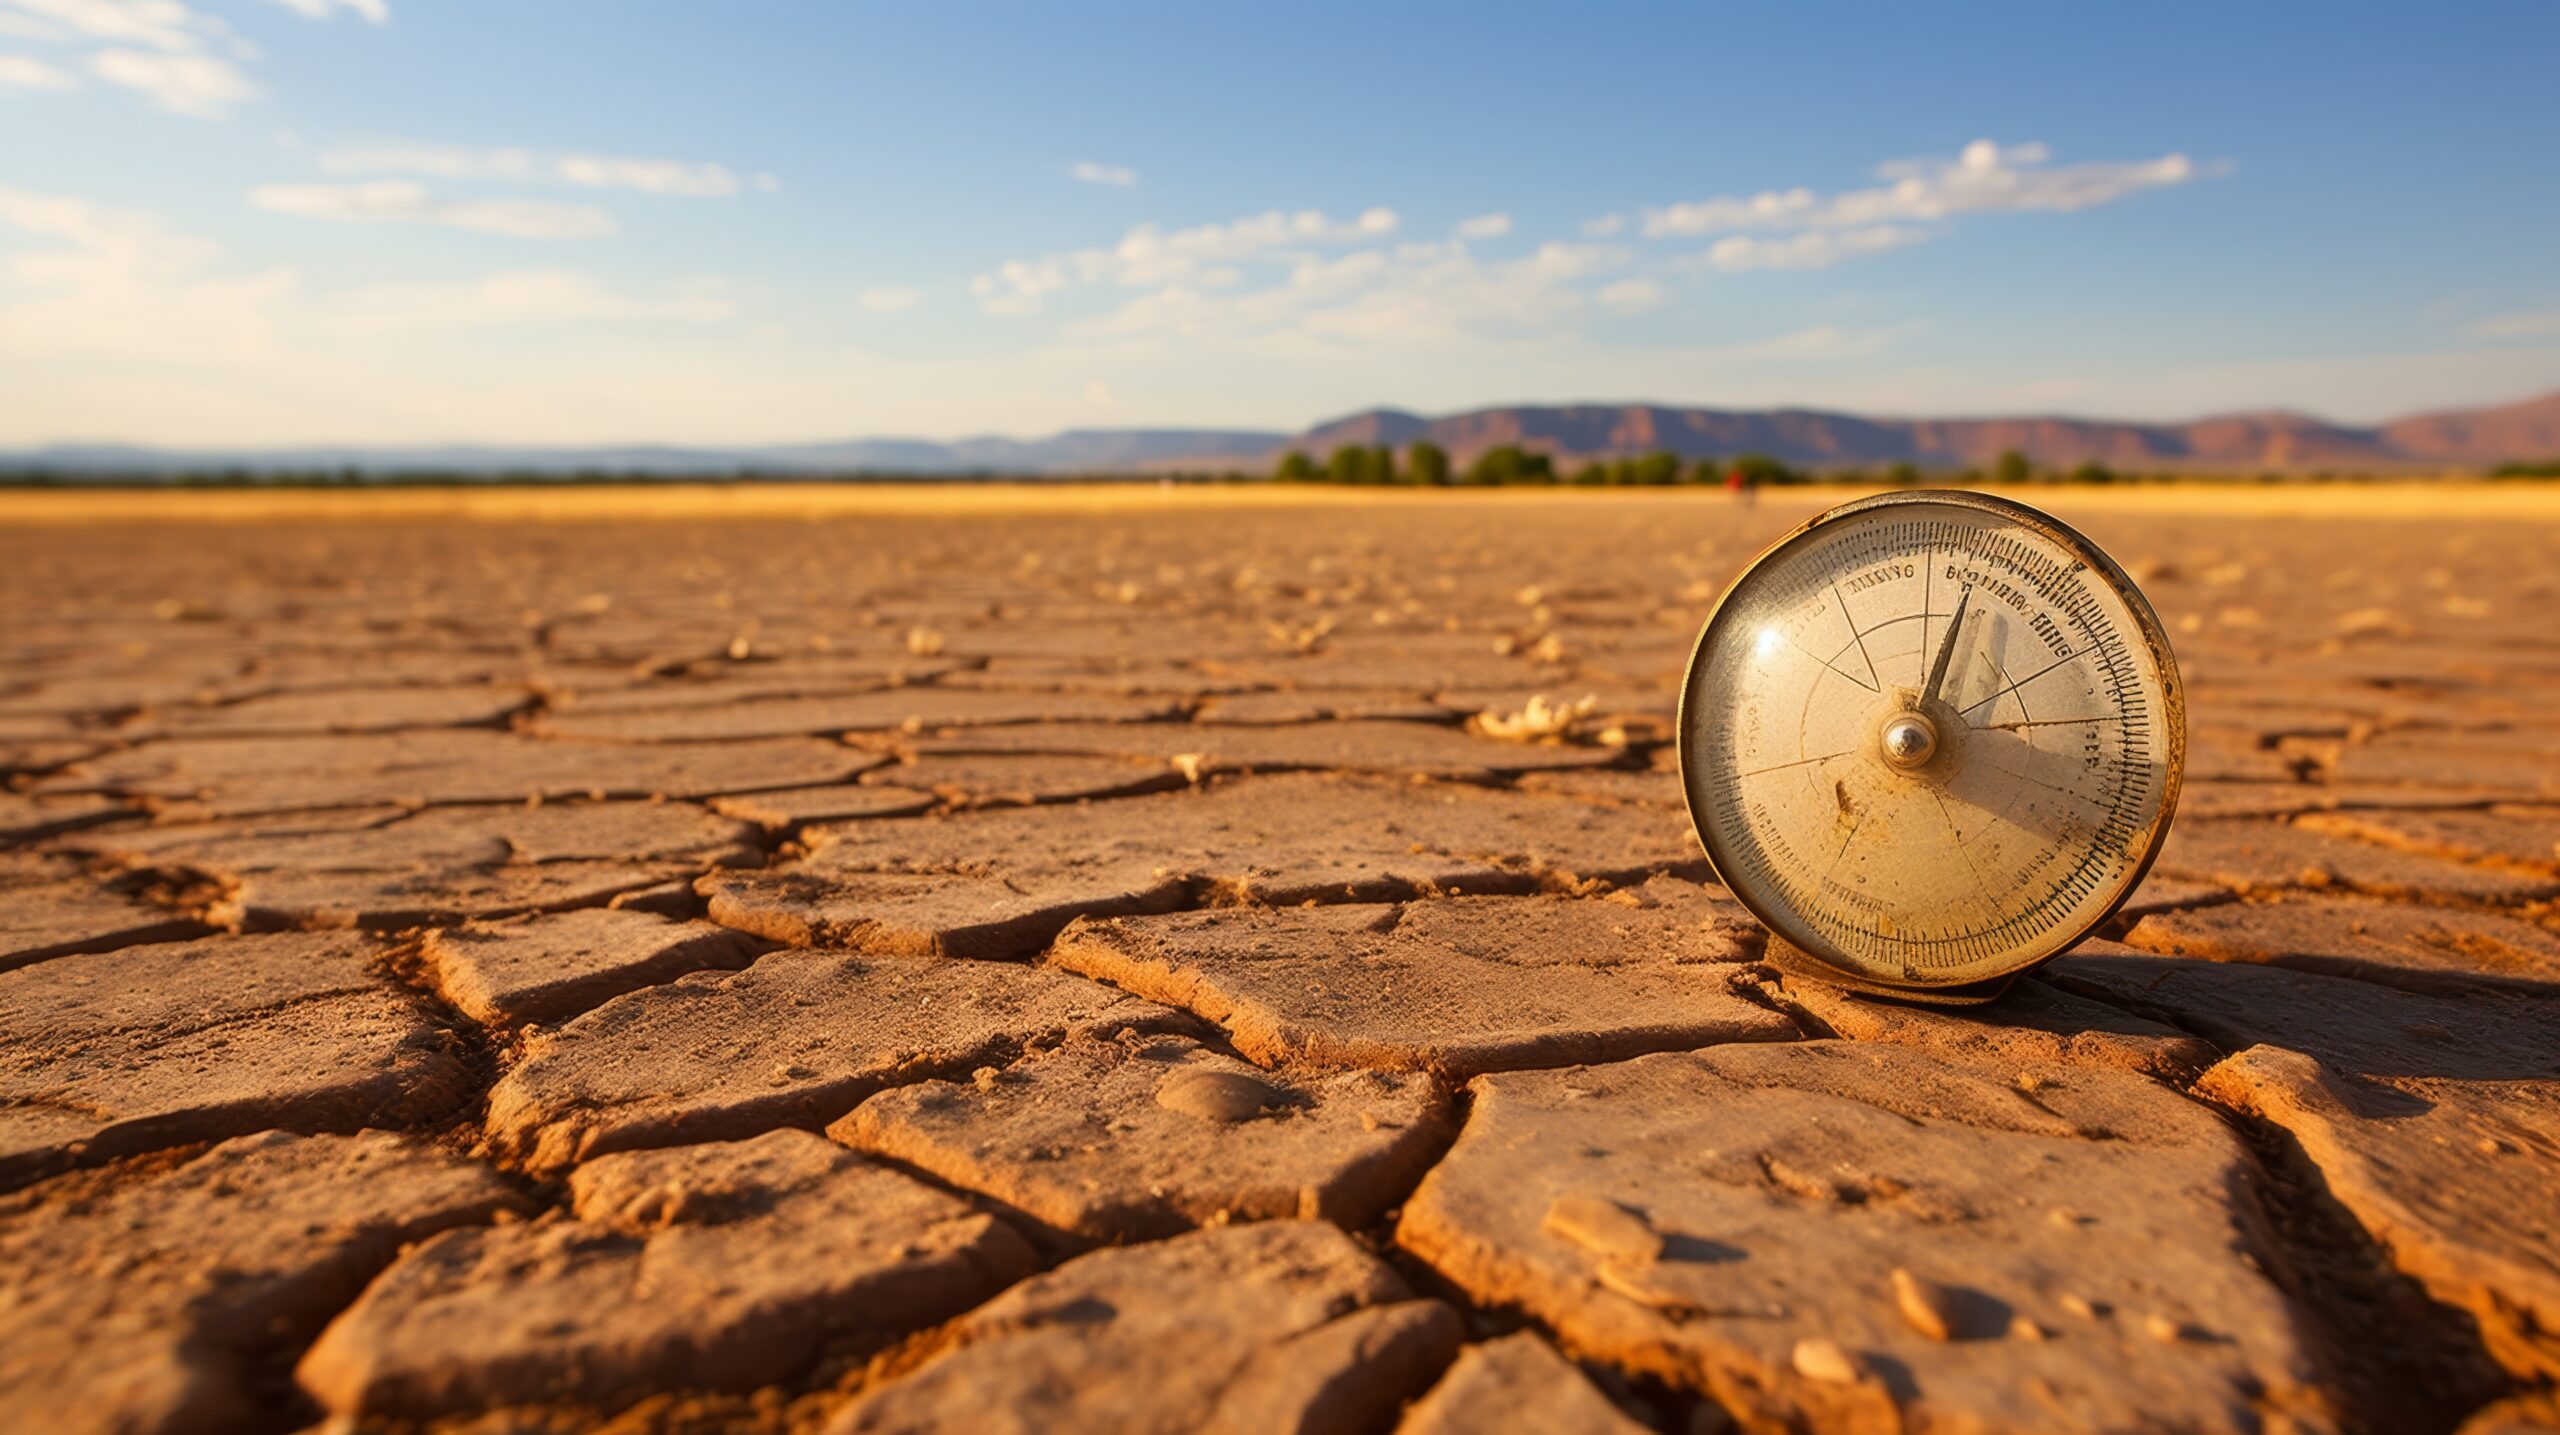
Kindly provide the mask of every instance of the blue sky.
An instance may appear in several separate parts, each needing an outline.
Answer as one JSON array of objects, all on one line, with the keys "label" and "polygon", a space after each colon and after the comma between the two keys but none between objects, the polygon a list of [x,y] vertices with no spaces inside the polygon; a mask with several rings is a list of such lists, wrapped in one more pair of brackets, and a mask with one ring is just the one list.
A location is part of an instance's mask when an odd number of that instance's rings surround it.
[{"label": "blue sky", "polygon": [[0,0],[0,442],[749,442],[1167,424],[1289,428],[1378,403],[1436,412],[1501,401],[1634,400],[1940,414],[2038,411],[2163,418],[2282,405],[2358,421],[2560,387],[2559,10],[2546,4],[1913,6],[861,4],[735,0]]}]

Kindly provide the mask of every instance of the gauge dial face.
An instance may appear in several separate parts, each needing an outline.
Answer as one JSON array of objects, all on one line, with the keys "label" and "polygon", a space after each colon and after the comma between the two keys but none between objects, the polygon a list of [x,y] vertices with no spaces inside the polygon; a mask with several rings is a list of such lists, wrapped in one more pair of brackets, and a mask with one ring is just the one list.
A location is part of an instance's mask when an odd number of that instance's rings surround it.
[{"label": "gauge dial face", "polygon": [[1805,953],[1854,977],[1894,987],[1949,987],[2011,974],[2069,947],[2109,916],[2150,865],[2173,813],[2184,754],[2183,698],[2174,660],[2153,612],[2123,572],[2075,531],[2023,505],[1970,493],[1911,491],[1861,500],[1826,513],[1763,555],[1728,590],[1701,636],[1684,688],[1680,726],[1682,770],[1691,816],[1720,878],[1772,931]]}]

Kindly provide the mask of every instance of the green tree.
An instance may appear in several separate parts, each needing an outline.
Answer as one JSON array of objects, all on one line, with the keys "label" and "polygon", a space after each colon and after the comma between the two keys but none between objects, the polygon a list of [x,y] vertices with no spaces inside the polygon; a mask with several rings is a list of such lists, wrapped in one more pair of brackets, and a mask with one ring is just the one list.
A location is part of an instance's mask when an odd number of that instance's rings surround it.
[{"label": "green tree", "polygon": [[1414,442],[1408,449],[1405,479],[1410,484],[1426,486],[1447,486],[1452,482],[1451,466],[1447,451],[1428,440]]},{"label": "green tree", "polygon": [[2031,462],[2023,453],[2013,448],[2002,451],[1995,461],[1992,472],[1992,481],[2002,485],[2023,484],[2032,480],[2034,472]]},{"label": "green tree", "polygon": [[1302,452],[1292,449],[1282,456],[1274,472],[1274,480],[1282,482],[1303,483],[1315,481],[1319,474],[1312,461]]},{"label": "green tree", "polygon": [[2110,484],[2116,481],[2116,474],[2105,465],[2093,460],[2087,460],[2072,468],[2065,477],[2065,481],[2076,484]]},{"label": "green tree", "polygon": [[1666,451],[1655,451],[1626,464],[1628,482],[1643,486],[1668,486],[1678,482],[1681,470],[1681,461],[1677,455]]},{"label": "green tree", "polygon": [[1894,485],[1907,487],[1919,484],[1922,479],[1922,474],[1915,464],[1908,461],[1901,461],[1890,465],[1885,474],[1885,481]]},{"label": "green tree", "polygon": [[1366,451],[1366,471],[1365,482],[1382,485],[1395,483],[1397,479],[1392,449],[1384,444],[1370,446]]},{"label": "green tree", "polygon": [[1699,458],[1685,473],[1686,481],[1693,484],[1713,486],[1723,484],[1726,467],[1721,460],[1713,456]]},{"label": "green tree", "polygon": [[1335,449],[1328,460],[1325,475],[1328,481],[1339,484],[1356,485],[1370,482],[1370,452],[1365,446],[1345,445]]},{"label": "green tree", "polygon": [[1740,471],[1747,486],[1763,486],[1807,482],[1810,475],[1803,474],[1771,456],[1747,452],[1731,460],[1730,469]]},{"label": "green tree", "polygon": [[1570,474],[1569,482],[1575,486],[1604,486],[1615,481],[1609,466],[1595,460],[1586,462]]},{"label": "green tree", "polygon": [[1530,453],[1515,445],[1501,445],[1484,451],[1468,469],[1469,484],[1492,486],[1553,481],[1554,477],[1551,460],[1544,453]]}]

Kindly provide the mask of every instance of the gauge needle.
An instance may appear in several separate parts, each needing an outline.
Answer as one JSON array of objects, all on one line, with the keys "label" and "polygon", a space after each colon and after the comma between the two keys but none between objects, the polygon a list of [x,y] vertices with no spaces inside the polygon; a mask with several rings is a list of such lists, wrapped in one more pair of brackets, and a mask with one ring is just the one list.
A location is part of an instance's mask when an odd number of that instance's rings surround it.
[{"label": "gauge needle", "polygon": [[1970,593],[1969,584],[1960,593],[1959,600],[1950,618],[1949,624],[1934,657],[1923,694],[1923,702],[1935,701],[1938,697],[1963,620]]}]

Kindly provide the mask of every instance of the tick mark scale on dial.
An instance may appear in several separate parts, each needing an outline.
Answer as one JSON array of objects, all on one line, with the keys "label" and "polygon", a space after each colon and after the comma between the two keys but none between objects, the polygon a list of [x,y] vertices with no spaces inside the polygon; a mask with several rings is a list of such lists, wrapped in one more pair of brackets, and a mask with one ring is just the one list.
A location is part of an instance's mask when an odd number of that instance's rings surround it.
[{"label": "tick mark scale on dial", "polygon": [[1988,704],[1995,703],[1999,698],[2022,688],[2048,673],[2082,658],[2087,654],[2076,652],[2059,659],[2029,675],[1995,691],[1987,697],[1967,706],[1958,715],[1962,716]]}]

